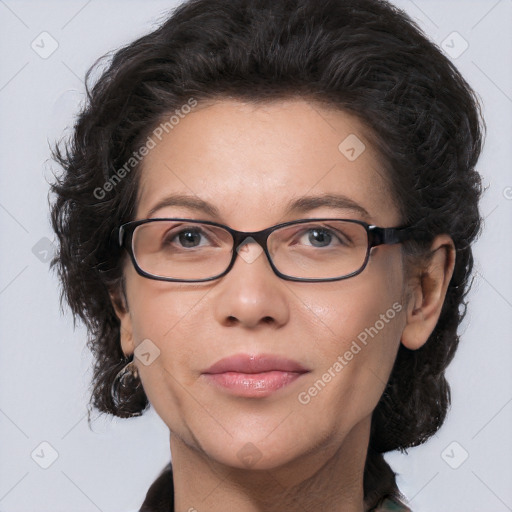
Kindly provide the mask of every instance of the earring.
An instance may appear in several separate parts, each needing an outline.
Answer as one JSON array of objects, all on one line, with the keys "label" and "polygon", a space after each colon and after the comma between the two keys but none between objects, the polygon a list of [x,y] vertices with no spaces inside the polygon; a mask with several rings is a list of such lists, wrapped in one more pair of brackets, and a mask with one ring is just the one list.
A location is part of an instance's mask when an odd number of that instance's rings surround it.
[{"label": "earring", "polygon": [[142,410],[140,410],[140,404],[137,398],[142,392],[142,385],[137,368],[132,356],[128,361],[115,376],[111,386],[110,392],[113,404],[116,410],[116,415],[123,417],[132,417],[142,415]]}]

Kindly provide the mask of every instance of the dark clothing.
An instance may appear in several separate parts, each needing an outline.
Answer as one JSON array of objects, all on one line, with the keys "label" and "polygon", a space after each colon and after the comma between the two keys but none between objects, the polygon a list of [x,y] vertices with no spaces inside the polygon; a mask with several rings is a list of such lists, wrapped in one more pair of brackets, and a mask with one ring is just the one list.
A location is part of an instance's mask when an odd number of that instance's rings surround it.
[{"label": "dark clothing", "polygon": [[139,512],[174,512],[174,492],[172,474],[172,465],[169,463],[150,487],[146,495],[146,497]]},{"label": "dark clothing", "polygon": [[[150,487],[143,504],[139,512],[174,512],[174,494],[171,463],[169,463]],[[401,504],[386,498],[377,508],[372,509],[372,512],[410,512],[410,509]]]}]

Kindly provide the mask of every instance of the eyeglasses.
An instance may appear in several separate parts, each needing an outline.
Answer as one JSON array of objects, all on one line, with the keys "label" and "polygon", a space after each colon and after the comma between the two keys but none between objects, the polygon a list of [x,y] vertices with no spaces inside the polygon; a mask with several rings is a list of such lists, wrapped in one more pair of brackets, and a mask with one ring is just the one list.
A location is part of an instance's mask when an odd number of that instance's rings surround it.
[{"label": "eyeglasses", "polygon": [[215,280],[227,274],[232,268],[241,249],[248,243],[258,243],[276,275],[286,280],[310,282],[336,281],[354,276],[362,272],[368,263],[371,248],[379,245],[400,243],[412,237],[410,226],[382,228],[358,220],[327,218],[297,220],[279,224],[257,232],[243,232],[215,222],[178,218],[155,218],[128,222],[118,228],[118,243],[128,251],[136,271],[142,276],[152,279],[177,282],[201,282]]}]

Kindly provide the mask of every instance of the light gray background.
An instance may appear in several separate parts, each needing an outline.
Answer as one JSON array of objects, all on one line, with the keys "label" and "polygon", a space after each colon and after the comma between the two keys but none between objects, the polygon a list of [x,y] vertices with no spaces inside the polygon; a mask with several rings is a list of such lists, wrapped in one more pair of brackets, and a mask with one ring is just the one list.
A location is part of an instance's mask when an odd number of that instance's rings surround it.
[{"label": "light gray background", "polygon": [[[107,512],[137,510],[147,489],[169,458],[168,430],[153,411],[140,418],[121,420],[105,418],[94,422],[90,431],[86,418],[91,359],[85,346],[86,333],[80,325],[75,331],[68,310],[61,316],[56,276],[48,274],[47,251],[53,238],[48,222],[47,181],[51,177],[48,145],[64,133],[83,98],[83,74],[97,57],[151,30],[176,1],[28,1],[0,0],[0,240],[0,512],[99,511]],[[488,128],[486,146],[478,167],[488,188],[482,203],[486,229],[475,248],[477,276],[471,295],[460,348],[448,372],[454,403],[444,426],[427,445],[410,450],[408,455],[393,453],[386,456],[399,475],[398,484],[411,501],[415,512],[504,512],[512,510],[512,343],[511,240],[512,226],[511,122],[512,102],[512,0],[466,1],[399,0],[394,3],[406,10],[438,45],[446,40],[456,64],[481,97]],[[59,43],[56,52],[44,59],[30,45],[39,45],[39,53],[52,49],[46,31]],[[52,462],[52,448],[58,458],[45,470],[39,465]],[[470,45],[462,55],[454,57],[463,48],[464,40]]]}]

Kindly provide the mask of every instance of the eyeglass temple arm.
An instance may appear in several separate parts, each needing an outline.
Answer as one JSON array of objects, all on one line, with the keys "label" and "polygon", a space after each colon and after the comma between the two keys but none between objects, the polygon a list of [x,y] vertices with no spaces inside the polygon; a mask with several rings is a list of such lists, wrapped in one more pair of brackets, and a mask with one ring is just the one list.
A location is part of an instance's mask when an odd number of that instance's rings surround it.
[{"label": "eyeglass temple arm", "polygon": [[410,227],[394,228],[382,228],[374,226],[370,226],[369,231],[371,234],[371,246],[375,246],[385,244],[394,244],[409,240],[412,236],[413,231]]}]

